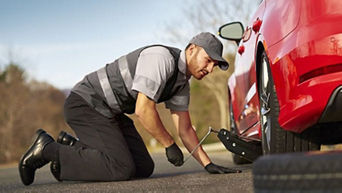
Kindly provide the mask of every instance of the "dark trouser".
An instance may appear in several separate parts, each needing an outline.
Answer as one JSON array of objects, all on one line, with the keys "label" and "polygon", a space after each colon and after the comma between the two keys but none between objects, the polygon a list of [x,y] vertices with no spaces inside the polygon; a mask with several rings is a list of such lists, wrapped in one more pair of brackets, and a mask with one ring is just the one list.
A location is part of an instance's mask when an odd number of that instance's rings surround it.
[{"label": "dark trouser", "polygon": [[66,121],[75,132],[80,141],[73,146],[61,146],[59,155],[61,168],[61,180],[91,181],[112,181],[125,180],[133,178],[149,177],[152,173],[154,168],[154,163],[148,152],[144,143],[141,137],[138,133],[134,125],[132,120],[123,114],[121,114],[111,119],[105,117],[93,109],[77,94],[71,93],[66,100],[64,108],[65,117]]}]

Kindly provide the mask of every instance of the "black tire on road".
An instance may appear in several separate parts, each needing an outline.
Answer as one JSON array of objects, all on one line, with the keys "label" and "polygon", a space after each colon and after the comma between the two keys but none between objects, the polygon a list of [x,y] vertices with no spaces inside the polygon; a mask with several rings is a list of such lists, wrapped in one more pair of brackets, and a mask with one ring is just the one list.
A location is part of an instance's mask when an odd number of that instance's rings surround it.
[{"label": "black tire on road", "polygon": [[277,154],[263,156],[256,160],[253,165],[253,184],[255,193],[276,193],[280,192],[285,193],[317,193],[342,192],[342,151],[334,151],[328,152],[312,151],[314,152]]},{"label": "black tire on road", "polygon": [[314,131],[308,130],[301,134],[297,134],[292,132],[286,131],[280,127],[278,120],[279,114],[279,105],[277,96],[270,67],[268,58],[265,52],[263,52],[260,58],[259,62],[260,66],[258,86],[259,99],[260,103],[260,115],[261,121],[260,121],[262,133],[262,142],[263,154],[269,154],[291,152],[300,152],[305,151],[320,150],[320,144],[311,140],[314,134],[315,135]]}]

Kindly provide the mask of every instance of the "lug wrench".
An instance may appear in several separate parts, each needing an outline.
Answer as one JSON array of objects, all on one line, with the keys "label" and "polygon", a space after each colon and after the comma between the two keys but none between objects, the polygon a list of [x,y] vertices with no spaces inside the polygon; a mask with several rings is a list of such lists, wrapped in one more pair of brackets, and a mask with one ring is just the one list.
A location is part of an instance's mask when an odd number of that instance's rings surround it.
[{"label": "lug wrench", "polygon": [[214,133],[219,133],[219,132],[215,130],[210,126],[209,126],[207,134],[205,135],[197,145],[191,152],[189,156],[185,159],[183,164],[185,164],[190,158],[191,156],[192,158],[192,155],[200,146],[203,142],[209,135],[209,134],[213,132]]}]

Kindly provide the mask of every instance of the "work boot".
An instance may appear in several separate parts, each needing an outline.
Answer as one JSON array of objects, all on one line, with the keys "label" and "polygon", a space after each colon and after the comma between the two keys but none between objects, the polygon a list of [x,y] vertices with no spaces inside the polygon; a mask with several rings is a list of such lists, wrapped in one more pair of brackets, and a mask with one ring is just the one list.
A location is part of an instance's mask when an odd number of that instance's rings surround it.
[{"label": "work boot", "polygon": [[61,144],[66,145],[72,146],[74,145],[76,141],[79,141],[76,138],[66,132],[62,131],[61,131],[58,137],[57,142]]},{"label": "work boot", "polygon": [[19,164],[19,171],[21,179],[24,185],[29,185],[33,183],[36,169],[40,168],[49,162],[43,158],[43,150],[47,144],[54,142],[54,139],[42,129],[38,129],[36,132],[35,136],[33,138],[33,143],[27,151],[21,158]]},{"label": "work boot", "polygon": [[[58,137],[57,142],[58,143],[65,145],[73,146],[77,140],[77,139],[72,136],[69,134],[63,131],[61,131]],[[63,181],[60,178],[60,162],[58,161],[52,161],[50,165],[50,170],[53,175],[56,179],[58,181]]]}]

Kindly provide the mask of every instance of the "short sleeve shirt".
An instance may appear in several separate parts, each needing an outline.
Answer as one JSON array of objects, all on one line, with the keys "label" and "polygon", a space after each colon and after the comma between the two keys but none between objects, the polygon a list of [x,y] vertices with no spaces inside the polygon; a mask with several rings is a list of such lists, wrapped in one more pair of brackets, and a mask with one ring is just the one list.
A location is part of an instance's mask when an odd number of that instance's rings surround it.
[{"label": "short sleeve shirt", "polygon": [[167,108],[174,111],[186,111],[188,110],[190,94],[189,83],[189,78],[191,77],[186,76],[186,71],[185,52],[183,51],[181,52],[180,57],[177,64],[175,62],[173,57],[167,48],[160,46],[153,46],[155,47],[146,48],[141,52],[137,62],[136,70],[132,86],[132,90],[143,93],[153,101],[157,102],[161,95],[168,79],[171,77],[174,71],[174,65],[177,65],[179,70],[176,82],[172,90],[178,89],[177,93],[173,97],[167,101],[165,101],[166,107]]}]

